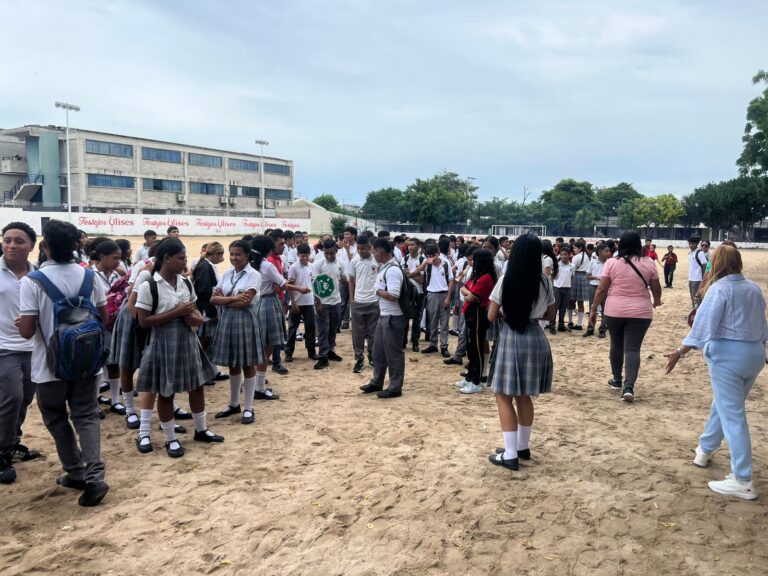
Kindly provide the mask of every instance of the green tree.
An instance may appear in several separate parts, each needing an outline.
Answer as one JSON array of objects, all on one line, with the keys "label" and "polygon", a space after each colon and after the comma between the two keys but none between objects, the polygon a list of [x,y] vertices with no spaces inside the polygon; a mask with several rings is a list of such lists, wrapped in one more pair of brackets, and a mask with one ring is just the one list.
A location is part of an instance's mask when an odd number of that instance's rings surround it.
[{"label": "green tree", "polygon": [[671,227],[681,222],[685,216],[685,209],[681,201],[671,194],[663,194],[652,198],[655,205],[656,219],[654,223],[658,226]]},{"label": "green tree", "polygon": [[701,222],[712,228],[731,230],[735,225],[745,230],[751,229],[756,222],[768,216],[768,192],[765,178],[743,176],[738,178],[717,183],[711,183],[695,189],[693,193],[684,199],[685,203]]},{"label": "green tree", "polygon": [[347,225],[348,220],[346,216],[334,216],[330,219],[331,229],[332,233],[335,238],[343,235],[344,229]]},{"label": "green tree", "polygon": [[597,213],[591,208],[585,207],[576,211],[573,220],[573,228],[575,233],[591,235],[594,233],[594,227],[599,218]]},{"label": "green tree", "polygon": [[548,234],[559,234],[564,233],[561,227],[563,219],[563,215],[562,210],[553,204],[542,202],[540,199],[527,204],[524,211],[525,215],[524,221],[529,224],[537,224],[546,226]]},{"label": "green tree", "polygon": [[[543,191],[538,202],[555,207],[560,218],[548,225],[548,230],[558,234],[573,232],[575,212],[583,208],[595,209],[595,194],[591,183],[587,181],[580,182],[573,179],[565,179],[558,182],[551,190]],[[555,212],[549,212],[551,220]]]},{"label": "green tree", "polygon": [[595,198],[600,208],[601,216],[616,216],[621,205],[625,202],[643,197],[630,183],[622,182],[614,186],[598,188],[595,194]]},{"label": "green tree", "polygon": [[405,222],[403,206],[405,198],[403,191],[399,189],[391,187],[387,187],[379,190],[372,191],[367,194],[365,203],[362,208],[363,217],[370,220],[374,220],[394,222]]},{"label": "green tree", "polygon": [[338,213],[343,212],[341,207],[335,197],[331,194],[322,194],[311,201],[329,211]]},{"label": "green tree", "polygon": [[747,110],[747,122],[742,139],[744,148],[737,162],[741,176],[761,176],[768,175],[768,71],[760,70],[752,79],[754,86],[763,83],[767,85],[761,96],[754,99],[749,103]]},{"label": "green tree", "polygon": [[472,224],[482,228],[487,228],[495,224],[507,224],[524,223],[525,218],[525,210],[518,202],[509,200],[502,198],[495,197],[487,201],[478,203],[472,218]]},{"label": "green tree", "polygon": [[476,188],[460,178],[457,174],[450,172],[443,172],[427,180],[418,179],[406,189],[404,203],[409,213],[409,219],[423,227],[430,227],[436,230],[440,231],[450,224],[464,224],[471,218],[476,202]]},{"label": "green tree", "polygon": [[618,223],[621,228],[632,229],[648,226],[656,222],[658,213],[656,204],[653,198],[641,197],[622,203],[618,210]]}]

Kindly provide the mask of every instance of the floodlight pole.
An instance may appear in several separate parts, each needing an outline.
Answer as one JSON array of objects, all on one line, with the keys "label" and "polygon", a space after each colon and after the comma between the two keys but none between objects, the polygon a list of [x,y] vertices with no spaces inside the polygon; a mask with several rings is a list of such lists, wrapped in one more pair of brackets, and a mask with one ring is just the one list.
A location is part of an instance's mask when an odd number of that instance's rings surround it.
[{"label": "floodlight pole", "polygon": [[56,101],[55,104],[56,108],[64,109],[66,118],[66,152],[67,174],[67,208],[68,214],[71,214],[71,169],[70,156],[69,133],[69,111],[78,112],[80,111],[79,106],[63,102]]}]

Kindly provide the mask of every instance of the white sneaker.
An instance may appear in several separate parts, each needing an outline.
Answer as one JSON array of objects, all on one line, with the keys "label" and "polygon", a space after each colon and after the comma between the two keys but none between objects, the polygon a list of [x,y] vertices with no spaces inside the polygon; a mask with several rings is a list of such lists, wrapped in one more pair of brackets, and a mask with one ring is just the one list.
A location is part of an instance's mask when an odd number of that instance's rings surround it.
[{"label": "white sneaker", "polygon": [[465,386],[459,390],[460,393],[465,394],[473,394],[478,393],[483,391],[485,387],[481,384],[476,385],[468,381]]},{"label": "white sneaker", "polygon": [[466,385],[471,384],[470,382],[464,379],[463,380],[457,381],[455,384],[456,387],[462,389],[460,388],[464,388]]},{"label": "white sneaker", "polygon": [[705,452],[701,447],[697,445],[695,452],[695,456],[693,460],[693,464],[699,467],[703,468],[707,467],[710,463],[712,458],[713,453],[709,452]]},{"label": "white sneaker", "polygon": [[729,474],[723,481],[710,481],[708,485],[710,489],[717,493],[729,496],[734,496],[748,500],[753,500],[757,498],[757,494],[751,481],[747,482],[738,481]]}]

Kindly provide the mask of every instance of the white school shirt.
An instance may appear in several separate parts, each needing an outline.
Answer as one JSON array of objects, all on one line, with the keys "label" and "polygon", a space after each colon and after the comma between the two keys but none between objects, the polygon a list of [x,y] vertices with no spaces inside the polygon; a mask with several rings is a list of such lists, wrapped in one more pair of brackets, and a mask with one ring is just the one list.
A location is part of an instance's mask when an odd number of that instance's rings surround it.
[{"label": "white school shirt", "polygon": [[141,261],[146,259],[150,256],[148,255],[149,251],[149,247],[142,244],[138,249],[136,255],[137,260]]},{"label": "white school shirt", "polygon": [[[531,310],[529,318],[533,320],[537,320],[543,317],[547,310],[548,306],[555,304],[554,294],[551,282],[542,274],[539,286],[539,294]],[[503,286],[504,280],[502,276],[497,282],[490,296],[490,300],[502,307]]]},{"label": "white school shirt", "polygon": [[349,274],[349,269],[351,261],[357,254],[357,248],[356,243],[349,247],[350,249],[350,257],[347,256],[346,249],[342,247],[337,250],[336,261],[342,262],[343,268],[343,274],[347,277]]},{"label": "white school shirt", "polygon": [[[408,273],[414,273],[417,269],[423,262],[423,260],[421,256],[412,257],[409,253],[407,256],[407,261],[404,256],[405,263]],[[416,290],[418,294],[423,294],[424,289],[423,284],[417,283],[415,279],[409,277],[409,280]],[[420,276],[424,278],[425,273],[421,271]]]},{"label": "white school shirt", "polygon": [[571,263],[574,268],[574,273],[579,272],[586,272],[589,265],[590,259],[585,250],[579,254],[573,257]]},{"label": "white school shirt", "polygon": [[[7,266],[4,257],[0,256],[0,351],[31,352],[34,346],[34,340],[22,338],[14,322],[20,314],[20,298],[21,280]],[[28,272],[36,270],[31,263],[27,262]]]},{"label": "white school shirt", "polygon": [[[469,265],[468,262],[465,262],[466,273],[464,276],[464,282],[466,285],[466,281],[471,277],[473,270],[473,266]],[[459,294],[460,302],[465,302],[465,298],[464,294],[460,291]]]},{"label": "white school shirt", "polygon": [[394,248],[394,257],[397,263],[399,264],[401,263],[403,258],[403,254],[400,248],[396,246]]},{"label": "white school shirt", "polygon": [[[38,316],[38,323],[39,329],[32,340],[34,344],[32,351],[32,381],[36,383],[52,382],[59,379],[48,369],[46,354],[46,343],[50,341],[53,330],[53,302],[45,293],[38,283],[25,276],[20,287],[20,316]],[[48,278],[66,297],[74,297],[78,294],[85,275],[85,268],[73,262],[63,264],[52,261],[47,261],[41,265],[40,269]],[[91,301],[96,308],[106,305],[106,298],[102,283],[94,278]]]},{"label": "white school shirt", "polygon": [[358,253],[353,259],[349,267],[349,277],[355,279],[355,286],[354,301],[357,303],[372,304],[378,301],[376,294],[376,278],[379,271],[379,264],[371,254],[367,259],[362,259]]},{"label": "white school shirt", "polygon": [[[239,273],[233,267],[226,271],[219,280],[216,287],[222,291],[223,295],[229,297],[252,291],[258,294],[261,282],[260,274],[247,264]],[[258,300],[254,297],[251,302],[251,306],[255,306]]]},{"label": "white school shirt", "polygon": [[275,266],[265,258],[261,262],[260,270],[256,271],[260,274],[259,296],[263,296],[275,293],[275,285],[282,287],[286,284],[286,280],[284,276],[280,274]]},{"label": "white school shirt", "polygon": [[595,279],[589,280],[589,284],[593,286],[598,286],[599,284],[602,273],[605,263],[598,260],[591,260],[588,266],[587,275],[595,276]]},{"label": "white school shirt", "polygon": [[551,257],[544,255],[542,255],[542,274],[546,270],[544,269],[549,268],[551,273],[553,266],[553,261]]},{"label": "white school shirt", "polygon": [[296,247],[290,248],[286,246],[283,253],[281,257],[283,264],[283,269],[286,273],[294,263],[298,261],[298,253]]},{"label": "white school shirt", "polygon": [[154,258],[150,258],[136,263],[133,267],[129,279],[129,284],[135,286],[139,275],[145,268],[148,263],[154,264]]},{"label": "white school shirt", "polygon": [[93,271],[95,272],[97,281],[101,283],[104,290],[106,294],[111,287],[121,276],[114,270],[108,277],[102,272],[98,271],[94,266]]},{"label": "white school shirt", "polygon": [[152,273],[148,270],[142,270],[137,276],[134,284],[133,285],[133,289],[136,290],[152,276]]},{"label": "white school shirt", "polygon": [[327,275],[332,279],[334,286],[333,294],[326,298],[317,298],[322,304],[334,305],[341,303],[341,298],[339,288],[339,282],[341,277],[344,273],[344,265],[337,259],[331,263],[323,257],[314,263],[312,272],[314,279],[321,275]]},{"label": "white school shirt", "polygon": [[[432,267],[430,274],[430,281],[427,287],[427,292],[444,292],[448,290],[448,283],[454,279],[451,262],[444,255],[440,255],[441,262],[437,267],[431,262],[427,265]],[[446,264],[447,266],[447,279],[446,276]]]},{"label": "white school shirt", "polygon": [[[158,294],[157,306],[155,311],[155,315],[163,314],[176,308],[179,304],[186,303],[194,303],[197,299],[194,288],[190,291],[182,275],[177,275],[176,284],[175,288],[165,281],[158,271],[152,276],[157,284]],[[136,307],[151,312],[153,303],[149,283],[144,281],[138,289],[138,293]]]},{"label": "white school shirt", "polygon": [[[404,276],[393,257],[390,261],[380,266],[376,279],[375,289],[380,290],[386,290],[392,297],[399,298],[402,287],[402,283]],[[380,316],[402,316],[403,313],[398,301],[390,301],[384,298],[379,298]]]},{"label": "white school shirt", "polygon": [[310,292],[306,294],[302,294],[298,292],[292,292],[291,298],[299,306],[310,306],[314,305],[314,296],[311,290],[312,286],[312,265],[308,263],[305,267],[300,261],[296,261],[288,270],[288,280],[290,284],[301,287],[310,287]]},{"label": "white school shirt", "polygon": [[688,255],[689,267],[689,281],[693,282],[702,281],[703,277],[702,267],[706,268],[706,265],[709,259],[708,254],[697,248],[696,250],[690,251]]},{"label": "white school shirt", "polygon": [[555,287],[560,288],[570,288],[571,284],[572,278],[574,271],[572,264],[560,262],[558,269],[558,273],[553,282]]}]

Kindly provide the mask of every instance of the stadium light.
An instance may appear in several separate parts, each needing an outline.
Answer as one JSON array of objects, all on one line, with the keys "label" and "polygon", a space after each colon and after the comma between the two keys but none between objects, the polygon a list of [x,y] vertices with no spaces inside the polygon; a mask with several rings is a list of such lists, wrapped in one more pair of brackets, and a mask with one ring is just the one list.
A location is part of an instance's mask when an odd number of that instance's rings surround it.
[{"label": "stadium light", "polygon": [[80,107],[76,105],[68,103],[56,101],[54,107],[65,110],[66,120],[66,151],[67,173],[67,210],[70,215],[71,213],[71,170],[70,157],[69,134],[69,111],[80,112]]},{"label": "stadium light", "polygon": [[265,203],[264,173],[264,146],[269,146],[269,141],[256,139],[254,143],[260,147],[260,183],[261,217],[262,221],[264,219]]}]

